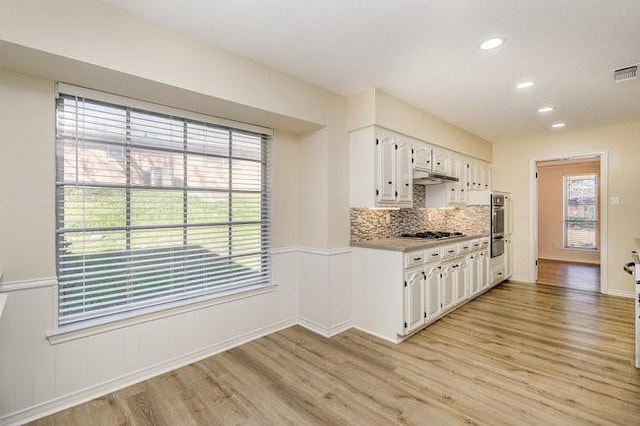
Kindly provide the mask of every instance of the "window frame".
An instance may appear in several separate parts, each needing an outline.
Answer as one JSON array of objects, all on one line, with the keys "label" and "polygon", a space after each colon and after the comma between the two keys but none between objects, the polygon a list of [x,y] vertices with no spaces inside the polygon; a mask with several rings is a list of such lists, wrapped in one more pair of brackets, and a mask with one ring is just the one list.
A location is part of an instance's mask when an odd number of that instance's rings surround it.
[{"label": "window frame", "polygon": [[[582,252],[597,252],[600,250],[599,231],[600,224],[599,197],[599,174],[592,172],[587,172],[583,173],[569,173],[563,175],[563,250]],[[595,215],[596,219],[592,221],[577,221],[567,219],[568,215],[569,200],[568,193],[569,189],[568,185],[572,178],[586,176],[592,176],[594,181],[594,201],[593,205],[595,209]],[[595,224],[595,247],[580,247],[570,246],[568,237],[569,223],[574,223],[577,222],[586,222]]]},{"label": "window frame", "polygon": [[[231,132],[235,131],[260,135],[262,158],[258,161],[262,166],[260,181],[260,234],[266,241],[261,244],[260,256],[266,258],[268,278],[267,282],[256,285],[233,286],[227,291],[209,287],[210,291],[205,291],[200,295],[193,295],[185,297],[179,293],[176,298],[148,306],[121,310],[117,312],[87,317],[60,324],[61,289],[59,265],[60,261],[59,237],[62,220],[59,208],[59,189],[65,187],[64,179],[58,182],[59,154],[55,155],[56,167],[56,214],[56,275],[58,279],[58,289],[56,293],[55,334],[68,330],[74,330],[116,323],[150,315],[163,316],[163,311],[189,310],[188,305],[200,305],[210,300],[234,300],[238,297],[246,297],[252,294],[261,294],[275,285],[273,281],[272,241],[271,232],[272,227],[271,212],[272,178],[271,174],[270,145],[273,134],[273,130],[262,127],[173,108],[84,88],[58,83],[56,87],[56,99],[60,98],[61,94],[154,114],[176,117],[185,123],[185,139],[187,134],[187,123],[204,124],[229,129],[231,140]],[[129,134],[127,138],[127,147],[124,154],[126,163],[131,161]],[[232,178],[229,182],[229,204],[234,193]],[[234,158],[230,142],[227,160],[230,165]],[[185,144],[183,155],[185,160],[190,153]],[[126,190],[137,187],[127,180]],[[112,145],[105,142],[108,157],[112,155],[108,148]],[[56,149],[58,149],[59,137],[56,129]],[[56,116],[58,113],[58,104],[56,100]],[[126,208],[130,211],[131,205],[127,204]],[[183,189],[187,192],[186,182]],[[194,193],[198,189],[191,189]],[[128,198],[127,203],[132,203]]]}]

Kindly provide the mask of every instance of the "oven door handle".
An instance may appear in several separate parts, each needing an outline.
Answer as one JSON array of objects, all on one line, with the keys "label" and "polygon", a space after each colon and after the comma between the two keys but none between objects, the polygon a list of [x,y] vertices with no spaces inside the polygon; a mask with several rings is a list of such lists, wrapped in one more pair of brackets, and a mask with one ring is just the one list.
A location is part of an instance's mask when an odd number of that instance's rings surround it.
[{"label": "oven door handle", "polygon": [[636,262],[630,262],[626,264],[625,264],[623,268],[625,272],[626,272],[631,275],[634,275],[635,263]]}]

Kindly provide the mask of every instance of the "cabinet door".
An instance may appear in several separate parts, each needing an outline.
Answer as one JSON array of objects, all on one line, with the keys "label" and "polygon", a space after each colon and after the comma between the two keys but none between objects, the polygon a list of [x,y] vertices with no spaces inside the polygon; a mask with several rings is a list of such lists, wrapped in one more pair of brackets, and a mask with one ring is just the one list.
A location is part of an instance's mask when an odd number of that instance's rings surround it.
[{"label": "cabinet door", "polygon": [[440,285],[441,266],[432,266],[427,268],[427,272],[425,274],[425,287],[424,291],[425,297],[425,310],[427,315],[427,319],[433,319],[440,315],[441,310]]},{"label": "cabinet door", "polygon": [[413,200],[413,172],[411,164],[412,154],[411,155],[412,144],[408,139],[400,138],[397,143],[396,156],[396,176],[395,180],[396,184],[396,202],[406,205],[411,205]]},{"label": "cabinet door", "polygon": [[404,288],[404,332],[405,334],[410,332],[421,326],[424,322],[423,291],[424,276],[421,269],[405,273]]},{"label": "cabinet door", "polygon": [[481,186],[477,189],[485,190],[489,190],[490,187],[489,182],[489,169],[488,165],[483,163],[483,164],[479,165],[478,170],[478,178],[479,186]]},{"label": "cabinet door", "polygon": [[432,151],[430,147],[426,144],[421,142],[415,141],[413,145],[413,149],[412,153],[413,163],[412,162],[413,167],[418,169],[425,170],[431,170],[431,165]]},{"label": "cabinet door", "polygon": [[509,194],[505,196],[504,201],[505,201],[504,205],[505,229],[505,235],[511,235],[513,230],[513,209],[512,211],[513,201],[512,196],[513,195]]},{"label": "cabinet door", "polygon": [[377,135],[376,146],[376,154],[377,194],[377,201],[380,203],[395,203],[396,199],[395,178],[396,180],[396,142],[395,137],[385,132],[380,131]]},{"label": "cabinet door", "polygon": [[445,266],[443,264],[442,269],[440,283],[441,309],[444,311],[452,307],[453,306],[455,290],[455,281],[456,275],[454,272],[454,264],[449,264]]},{"label": "cabinet door", "polygon": [[466,288],[465,290],[466,282],[466,272],[465,270],[467,266],[466,262],[464,260],[460,260],[455,266],[454,272],[456,276],[454,281],[455,281],[456,290],[455,295],[455,303],[456,305],[463,302],[466,298]]},{"label": "cabinet door", "polygon": [[467,258],[467,273],[467,285],[469,296],[473,296],[478,293],[480,289],[479,286],[479,276],[478,265],[479,253],[475,252],[470,254]]},{"label": "cabinet door", "polygon": [[477,166],[476,162],[471,162],[469,163],[468,176],[468,190],[478,190],[477,175]]},{"label": "cabinet door", "polygon": [[513,256],[512,258],[513,250],[513,245],[511,237],[506,237],[504,241],[504,251],[505,273],[505,279],[511,278],[513,271]]},{"label": "cabinet door", "polygon": [[488,271],[489,261],[488,251],[484,250],[479,253],[478,263],[479,291],[483,290],[488,287],[489,283]]},{"label": "cabinet door", "polygon": [[451,161],[450,154],[447,153],[438,149],[433,149],[432,154],[433,159],[432,164],[432,171],[440,173],[447,175],[451,175]]}]

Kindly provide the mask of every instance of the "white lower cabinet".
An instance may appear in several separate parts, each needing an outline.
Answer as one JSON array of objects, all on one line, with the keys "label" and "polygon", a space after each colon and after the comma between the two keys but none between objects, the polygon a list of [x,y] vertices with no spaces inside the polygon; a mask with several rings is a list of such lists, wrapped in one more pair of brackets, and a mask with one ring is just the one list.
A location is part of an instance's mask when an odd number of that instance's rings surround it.
[{"label": "white lower cabinet", "polygon": [[479,269],[478,265],[480,256],[480,252],[475,252],[467,255],[467,278],[466,280],[468,285],[466,289],[470,298],[477,294],[480,290]]},{"label": "white lower cabinet", "polygon": [[418,268],[405,273],[404,282],[404,292],[403,296],[404,306],[404,318],[403,327],[405,334],[410,333],[423,325],[425,317],[424,299],[423,295],[424,281],[424,274],[422,268]]},{"label": "white lower cabinet", "polygon": [[427,321],[439,317],[442,311],[441,307],[440,286],[440,276],[442,267],[437,264],[427,265],[425,274],[424,293],[424,299],[426,315],[425,320]]},{"label": "white lower cabinet", "polygon": [[455,270],[455,263],[447,263],[442,266],[440,286],[441,302],[441,307],[442,311],[446,311],[453,307],[454,302],[455,286],[456,285],[455,281],[456,277]]},{"label": "white lower cabinet", "polygon": [[393,342],[398,342],[474,297],[490,288],[489,271],[489,260],[484,239],[470,240],[462,244],[450,244],[404,253],[370,248],[352,247],[353,322],[355,327]]}]

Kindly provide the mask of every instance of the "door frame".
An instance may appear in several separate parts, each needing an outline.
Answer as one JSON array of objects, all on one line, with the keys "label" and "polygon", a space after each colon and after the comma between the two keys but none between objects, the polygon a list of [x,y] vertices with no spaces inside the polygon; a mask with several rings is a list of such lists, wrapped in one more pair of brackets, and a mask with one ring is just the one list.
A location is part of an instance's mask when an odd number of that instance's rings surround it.
[{"label": "door frame", "polygon": [[600,212],[599,225],[600,241],[600,291],[603,295],[608,293],[608,266],[606,260],[608,256],[608,151],[597,151],[595,152],[587,152],[559,154],[552,155],[554,156],[530,158],[530,194],[531,218],[529,231],[531,244],[530,251],[532,255],[529,266],[529,281],[535,284],[537,280],[538,238],[538,188],[536,175],[538,162],[561,160],[575,160],[593,158],[599,158],[600,162],[599,202]]}]

